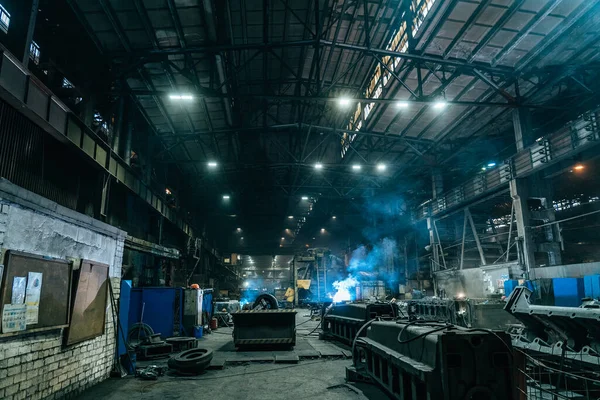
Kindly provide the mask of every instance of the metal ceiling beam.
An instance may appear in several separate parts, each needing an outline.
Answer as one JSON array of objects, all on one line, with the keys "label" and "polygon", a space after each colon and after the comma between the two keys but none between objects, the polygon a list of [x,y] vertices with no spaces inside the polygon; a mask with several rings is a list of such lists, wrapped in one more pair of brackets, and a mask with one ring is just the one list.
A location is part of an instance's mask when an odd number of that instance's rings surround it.
[{"label": "metal ceiling beam", "polygon": [[190,46],[183,48],[150,49],[143,51],[129,51],[126,53],[112,53],[110,57],[117,58],[134,58],[180,54],[193,53],[217,53],[225,51],[261,49],[265,51],[272,49],[288,47],[313,47],[317,45],[322,46],[374,54],[430,63],[468,69],[477,68],[494,74],[503,75],[514,73],[514,69],[506,67],[491,67],[484,63],[470,63],[462,60],[449,58],[447,59],[438,56],[414,54],[388,50],[384,48],[371,48],[364,46],[348,43],[343,43],[334,41],[309,39],[310,40],[303,40],[279,42],[220,45],[210,45],[212,44]]},{"label": "metal ceiling beam", "polygon": [[[223,134],[240,134],[246,132],[260,131],[269,132],[275,132],[286,129],[305,129],[329,132],[342,132],[347,131],[336,127],[295,123],[297,124],[287,124],[269,125],[266,130],[263,126],[257,127],[222,129],[215,130],[211,132],[207,131],[200,131],[185,133],[178,133],[162,135],[160,139],[164,141],[173,140],[185,141],[192,140],[196,140],[200,137],[209,136],[214,133],[218,135]],[[394,134],[387,134],[382,132],[362,131],[352,131],[359,136],[367,136],[383,138],[393,141],[402,141],[413,144],[430,145],[433,141],[425,139],[419,139],[407,137],[400,137]]]}]

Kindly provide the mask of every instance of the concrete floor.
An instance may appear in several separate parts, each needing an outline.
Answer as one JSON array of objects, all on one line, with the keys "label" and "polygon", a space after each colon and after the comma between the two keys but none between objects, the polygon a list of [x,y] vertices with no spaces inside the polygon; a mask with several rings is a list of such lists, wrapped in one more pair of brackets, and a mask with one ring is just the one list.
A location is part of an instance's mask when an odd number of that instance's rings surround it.
[{"label": "concrete floor", "polygon": [[[82,393],[77,399],[94,399],[115,400],[128,399],[161,400],[185,398],[209,398],[213,400],[248,399],[273,399],[290,400],[318,398],[324,400],[341,400],[384,399],[388,396],[374,385],[349,383],[345,383],[345,367],[352,365],[349,348],[334,342],[320,341],[317,337],[319,330],[314,331],[320,322],[310,320],[307,310],[299,309],[296,316],[297,332],[297,343],[293,350],[237,351],[233,346],[230,328],[220,328],[215,332],[199,340],[198,347],[214,349],[212,368],[201,375],[192,377],[183,377],[170,373],[153,381],[144,381],[134,377],[107,380]],[[166,359],[149,362],[138,362],[138,367],[151,364],[166,365]],[[279,363],[281,358],[286,361],[293,364]]]},{"label": "concrete floor", "polygon": [[206,398],[213,400],[252,399],[261,400],[268,399],[283,400],[300,399],[345,400],[386,399],[386,395],[373,385],[357,384],[345,384],[345,367],[351,365],[351,360],[337,360],[319,359],[290,365],[274,364],[260,364],[252,363],[247,365],[228,367],[223,370],[210,370],[197,377],[162,376],[156,381],[145,381],[135,378],[109,379],[83,393],[78,399],[96,399],[113,400],[130,399],[156,400]]}]

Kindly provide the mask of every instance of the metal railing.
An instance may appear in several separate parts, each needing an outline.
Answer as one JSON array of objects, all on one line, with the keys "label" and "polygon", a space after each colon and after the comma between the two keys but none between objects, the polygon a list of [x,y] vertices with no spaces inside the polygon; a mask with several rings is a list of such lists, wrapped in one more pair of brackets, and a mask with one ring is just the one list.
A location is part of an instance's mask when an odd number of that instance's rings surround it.
[{"label": "metal railing", "polygon": [[522,178],[539,171],[553,164],[600,143],[600,131],[599,127],[600,109],[596,109],[582,115],[554,133],[541,137],[532,145],[524,149],[495,168],[478,174],[466,182],[453,189],[442,194],[437,198],[428,201],[420,205],[415,211],[415,219],[419,220],[441,214],[451,209],[456,208],[482,196],[508,186],[509,181],[518,178]]},{"label": "metal railing", "polygon": [[164,195],[154,190],[139,178],[136,172],[121,158],[112,150],[111,146],[99,137],[88,127],[40,81],[34,76],[11,54],[4,47],[0,45],[0,96],[13,106],[18,109],[37,125],[63,143],[71,143],[84,153],[100,167],[139,196],[158,212],[177,226],[188,235],[192,235],[192,230],[188,223],[174,210],[167,205]]}]

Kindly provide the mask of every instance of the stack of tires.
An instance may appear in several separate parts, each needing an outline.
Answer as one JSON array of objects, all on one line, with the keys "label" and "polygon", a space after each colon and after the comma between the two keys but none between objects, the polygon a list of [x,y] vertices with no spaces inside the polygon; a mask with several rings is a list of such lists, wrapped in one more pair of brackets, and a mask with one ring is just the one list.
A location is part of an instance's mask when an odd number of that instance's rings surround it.
[{"label": "stack of tires", "polygon": [[198,374],[203,372],[209,366],[213,356],[213,351],[208,349],[195,348],[184,351],[173,356],[169,359],[168,364],[169,368],[173,369],[178,373],[187,375],[190,374]]}]

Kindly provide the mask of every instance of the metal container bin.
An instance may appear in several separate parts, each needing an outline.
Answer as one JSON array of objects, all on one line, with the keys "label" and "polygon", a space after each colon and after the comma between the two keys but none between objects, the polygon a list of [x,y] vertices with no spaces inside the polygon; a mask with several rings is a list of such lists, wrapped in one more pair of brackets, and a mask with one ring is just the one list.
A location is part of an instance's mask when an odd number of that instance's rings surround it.
[{"label": "metal container bin", "polygon": [[296,310],[280,309],[275,310],[267,309],[261,310],[243,310],[232,314],[234,326],[233,335],[233,339],[235,347],[248,346],[281,345],[295,346],[296,341],[295,317],[296,315]]}]

